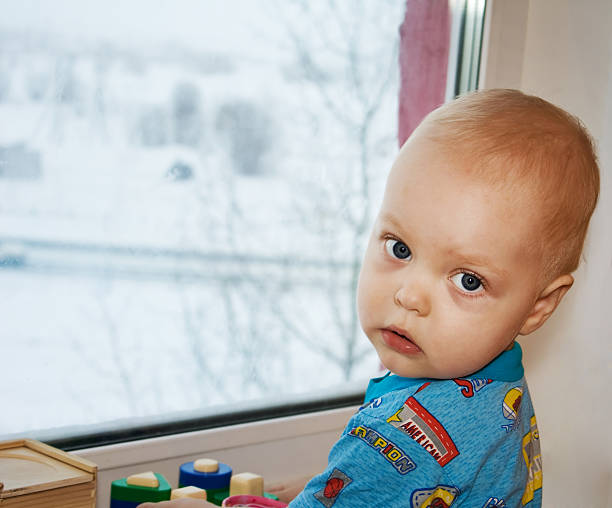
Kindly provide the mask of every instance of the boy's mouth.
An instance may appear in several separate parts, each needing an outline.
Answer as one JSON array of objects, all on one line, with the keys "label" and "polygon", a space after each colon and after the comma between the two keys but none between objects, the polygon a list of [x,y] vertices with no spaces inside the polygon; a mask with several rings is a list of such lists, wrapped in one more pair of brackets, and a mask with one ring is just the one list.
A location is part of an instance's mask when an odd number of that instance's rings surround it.
[{"label": "boy's mouth", "polygon": [[402,354],[411,355],[421,352],[421,350],[413,340],[408,336],[406,331],[395,327],[382,329],[382,338],[386,345],[392,349]]}]

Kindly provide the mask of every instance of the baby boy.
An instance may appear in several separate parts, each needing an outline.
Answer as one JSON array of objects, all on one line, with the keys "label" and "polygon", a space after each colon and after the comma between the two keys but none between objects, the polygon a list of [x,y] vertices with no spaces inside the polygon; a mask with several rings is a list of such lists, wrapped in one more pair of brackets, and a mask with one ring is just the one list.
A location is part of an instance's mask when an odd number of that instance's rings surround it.
[{"label": "baby boy", "polygon": [[[522,366],[522,352],[515,338],[532,333],[548,319],[572,285],[590,219],[598,199],[599,173],[591,138],[576,118],[544,100],[514,90],[487,90],[466,95],[432,112],[404,144],[389,174],[384,199],[365,255],[359,283],[358,306],[361,325],[389,374],[369,382],[365,404],[351,420],[330,453],[327,470],[312,479],[290,504],[290,508],[427,507],[539,507],[542,501],[542,468],[538,429]],[[207,503],[187,502],[170,506],[205,507]]]}]

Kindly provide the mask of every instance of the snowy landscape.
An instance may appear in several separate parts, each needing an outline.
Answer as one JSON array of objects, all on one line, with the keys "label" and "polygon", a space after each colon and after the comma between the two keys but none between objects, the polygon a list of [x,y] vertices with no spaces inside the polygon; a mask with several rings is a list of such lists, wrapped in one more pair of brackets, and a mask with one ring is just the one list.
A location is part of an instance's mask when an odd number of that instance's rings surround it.
[{"label": "snowy landscape", "polygon": [[0,203],[0,295],[2,299],[0,338],[0,389],[5,412],[0,413],[0,434],[101,423],[332,389],[343,382],[364,382],[378,372],[377,358],[358,326],[355,304],[356,276],[387,173],[397,149],[397,32],[403,16],[403,0],[317,2],[228,0],[160,2],[122,2],[34,1],[0,3]]}]

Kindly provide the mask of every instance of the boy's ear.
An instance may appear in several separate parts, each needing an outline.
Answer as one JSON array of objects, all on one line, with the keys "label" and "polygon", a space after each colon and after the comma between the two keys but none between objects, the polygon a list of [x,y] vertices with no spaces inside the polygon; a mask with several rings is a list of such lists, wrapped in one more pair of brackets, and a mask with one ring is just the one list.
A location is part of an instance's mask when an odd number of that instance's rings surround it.
[{"label": "boy's ear", "polygon": [[548,319],[572,285],[574,281],[573,277],[569,274],[565,274],[560,276],[550,283],[542,292],[532,308],[530,313],[519,331],[520,335],[528,335],[536,330]]}]

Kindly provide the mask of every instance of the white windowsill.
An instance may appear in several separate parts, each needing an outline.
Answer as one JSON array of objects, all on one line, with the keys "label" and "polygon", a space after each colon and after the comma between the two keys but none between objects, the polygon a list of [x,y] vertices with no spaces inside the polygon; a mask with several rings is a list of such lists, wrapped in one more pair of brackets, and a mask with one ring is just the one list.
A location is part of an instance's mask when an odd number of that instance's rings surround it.
[{"label": "white windowsill", "polygon": [[349,419],[358,407],[351,407],[205,430],[80,450],[74,453],[98,464],[97,506],[101,508],[109,507],[110,501],[110,485],[112,481],[136,473],[151,470],[163,474],[173,487],[177,487],[179,464],[202,457],[214,458],[231,466],[235,472],[252,472],[262,475],[267,483],[272,483],[293,477],[314,474],[325,467],[329,449],[337,439]]}]

